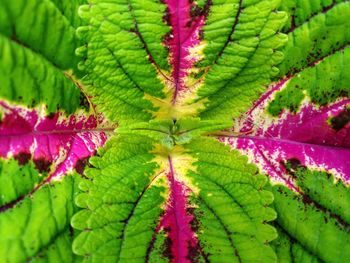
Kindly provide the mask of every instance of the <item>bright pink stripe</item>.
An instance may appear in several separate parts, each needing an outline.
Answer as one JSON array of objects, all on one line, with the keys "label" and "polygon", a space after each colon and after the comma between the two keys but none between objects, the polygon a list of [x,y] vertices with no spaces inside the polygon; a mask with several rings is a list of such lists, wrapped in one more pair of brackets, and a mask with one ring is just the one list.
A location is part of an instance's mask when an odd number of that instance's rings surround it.
[{"label": "bright pink stripe", "polygon": [[194,6],[194,1],[184,0],[164,0],[168,7],[169,21],[168,21],[171,27],[171,33],[166,39],[165,43],[170,49],[172,69],[172,77],[175,84],[175,88],[172,101],[175,105],[178,94],[186,88],[184,81],[184,79],[188,74],[188,70],[192,68],[197,59],[190,56],[189,50],[200,43],[200,38],[199,33],[204,24],[204,15],[191,16],[190,11]]},{"label": "bright pink stripe", "polygon": [[184,263],[191,262],[190,257],[190,250],[197,250],[198,244],[195,234],[191,228],[190,224],[193,219],[193,216],[187,212],[187,197],[190,192],[182,183],[176,180],[171,157],[169,157],[169,171],[167,175],[170,187],[170,194],[167,207],[158,227],[158,231],[163,230],[167,233],[168,237],[171,241],[170,244],[171,258],[172,262],[179,262]]},{"label": "bright pink stripe", "polygon": [[94,154],[96,150],[104,144],[111,132],[111,129],[103,129],[99,126],[102,120],[92,115],[88,116],[80,115],[71,115],[65,118],[63,113],[56,113],[51,116],[41,116],[39,112],[35,109],[31,110],[23,107],[16,106],[12,106],[0,101],[0,107],[4,110],[4,115],[0,124],[0,157],[7,158],[11,156],[26,155],[33,159],[36,164],[53,164],[54,168],[51,172],[50,178],[62,175],[73,169],[79,160],[86,158]]}]

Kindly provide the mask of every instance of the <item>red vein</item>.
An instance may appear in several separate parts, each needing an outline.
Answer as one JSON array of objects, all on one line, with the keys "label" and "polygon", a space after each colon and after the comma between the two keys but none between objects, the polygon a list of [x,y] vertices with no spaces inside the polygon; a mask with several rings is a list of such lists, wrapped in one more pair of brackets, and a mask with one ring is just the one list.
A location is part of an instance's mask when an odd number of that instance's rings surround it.
[{"label": "red vein", "polygon": [[109,128],[104,128],[86,129],[60,130],[40,131],[23,132],[19,133],[15,133],[9,134],[10,133],[4,134],[0,134],[0,138],[3,137],[23,136],[30,135],[34,136],[47,135],[58,135],[63,134],[67,135],[72,134],[77,134],[91,132],[112,132],[117,128],[113,127],[107,127]]},{"label": "red vein", "polygon": [[173,201],[173,210],[175,215],[174,217],[176,225],[176,229],[172,231],[175,231],[176,235],[177,243],[176,241],[177,247],[177,251],[179,252],[181,251],[180,242],[180,229],[178,219],[179,215],[178,212],[179,208],[178,206],[178,202],[176,202],[176,191],[175,182],[173,165],[172,160],[170,156],[168,156],[169,168],[170,172],[169,175],[171,192],[171,198]]}]

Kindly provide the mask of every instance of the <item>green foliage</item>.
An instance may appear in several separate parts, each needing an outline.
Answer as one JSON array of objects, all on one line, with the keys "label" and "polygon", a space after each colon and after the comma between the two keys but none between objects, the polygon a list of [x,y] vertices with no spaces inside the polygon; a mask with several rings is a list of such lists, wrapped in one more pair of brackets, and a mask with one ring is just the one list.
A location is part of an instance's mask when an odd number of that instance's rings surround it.
[{"label": "green foliage", "polygon": [[286,76],[290,79],[283,90],[277,93],[275,99],[270,103],[269,112],[276,116],[284,109],[288,109],[293,112],[297,112],[303,100],[306,96],[314,103],[321,105],[326,105],[334,101],[340,97],[345,97],[349,96],[349,77],[350,69],[349,65],[350,21],[348,18],[350,15],[350,5],[348,1],[284,1],[280,9],[288,11],[290,16],[290,24],[284,28],[285,33],[288,33],[288,41],[283,51],[285,58],[279,66],[280,72],[279,76]]},{"label": "green foliage", "polygon": [[118,133],[121,134],[125,133],[129,136],[134,133],[137,134],[142,134],[152,138],[163,146],[170,150],[177,145],[181,145],[185,144],[189,142],[200,135],[231,127],[233,123],[229,122],[225,123],[221,122],[211,121],[203,121],[198,118],[185,118],[187,119],[174,120],[170,121],[166,120],[157,121],[159,120],[152,120],[147,123],[137,123],[129,125],[123,127],[118,129]]},{"label": "green foliage", "polygon": [[[164,98],[163,85],[157,77],[157,71],[167,67],[167,54],[161,43],[161,39],[168,32],[168,27],[160,23],[165,9],[165,5],[159,5],[158,1],[150,1],[139,0],[129,1],[129,5],[124,1],[118,1],[105,3],[97,1],[91,6],[82,6],[79,11],[80,15],[88,26],[79,27],[78,34],[88,44],[78,49],[78,54],[86,58],[85,62],[80,63],[80,68],[88,72],[84,80],[88,92],[93,96],[93,100],[99,110],[105,113],[110,119],[119,123],[127,123],[139,121],[146,121],[152,119],[152,111],[157,110],[150,101],[145,99],[145,95],[157,98]],[[149,62],[154,58],[156,67]]]},{"label": "green foliage", "polygon": [[297,26],[301,25],[307,21],[313,16],[326,11],[331,8],[338,3],[345,2],[344,0],[286,0],[282,0],[281,3],[280,10],[286,11],[289,15],[289,19],[284,28],[284,30],[288,31],[292,31]]},{"label": "green foliage", "polygon": [[276,228],[278,231],[278,239],[274,240],[271,244],[275,251],[277,258],[277,262],[286,263],[290,262],[301,263],[318,263],[319,261],[316,257],[309,253],[302,245],[286,234],[283,230],[276,226]]},{"label": "green foliage", "polygon": [[0,96],[10,101],[16,101],[30,107],[34,107],[43,103],[47,105],[48,112],[54,112],[60,109],[66,110],[69,113],[73,113],[76,109],[80,107],[80,100],[81,94],[79,90],[72,81],[63,74],[63,72],[46,59],[32,50],[21,45],[10,39],[5,37],[0,34],[0,48],[2,51],[0,58],[2,62],[0,65],[0,80],[4,88],[0,88]]},{"label": "green foliage", "polygon": [[346,63],[350,60],[350,48],[346,46],[346,48],[331,55],[325,58],[314,66],[308,67],[295,75],[295,77],[292,77],[283,90],[279,92],[269,106],[269,111],[276,117],[285,107],[293,112],[297,112],[305,96],[309,97],[313,103],[320,105],[326,105],[334,101],[340,97],[349,96],[350,92],[349,85],[347,84],[350,80],[350,63]]},{"label": "green foliage", "polygon": [[[252,101],[258,98],[262,93],[272,77],[279,73],[275,66],[283,60],[283,54],[277,50],[283,46],[287,39],[285,35],[277,33],[287,19],[285,12],[273,12],[278,7],[279,1],[273,1],[213,1],[206,25],[203,30],[204,40],[207,44],[204,50],[205,57],[201,65],[206,66],[203,70],[207,71],[203,85],[198,92],[198,99],[206,98],[205,108],[201,111],[200,116],[205,119],[212,119],[226,120],[231,117],[237,117],[250,106]],[[232,16],[233,12],[237,16]]]},{"label": "green foliage", "polygon": [[[0,8],[0,33],[25,47],[29,48],[45,57],[49,61],[61,69],[69,69],[75,64],[78,59],[74,54],[74,50],[77,46],[77,40],[75,36],[75,29],[67,18],[62,13],[63,10],[58,9],[54,2],[49,0],[40,1],[30,0],[2,0]],[[75,13],[75,7],[69,11]],[[77,4],[79,1],[71,1]]]},{"label": "green foliage", "polygon": [[[348,188],[340,181],[334,183],[334,178],[328,173],[308,170],[304,168],[299,168],[295,173],[297,185],[301,191],[300,195],[283,186],[276,185],[271,188],[275,197],[273,206],[278,214],[277,223],[286,233],[289,238],[282,234],[275,243],[278,249],[282,250],[284,246],[288,245],[288,239],[302,247],[306,252],[302,253],[314,255],[320,262],[346,262],[350,257],[349,251],[350,245],[349,218],[349,203],[350,193]],[[294,262],[291,259],[287,262]],[[287,241],[282,240],[287,238]]]},{"label": "green foliage", "polygon": [[13,159],[8,160],[4,160],[0,159],[0,194],[1,192],[0,201],[0,205],[2,206],[11,202],[28,193],[39,183],[45,178],[45,175],[39,174],[37,170],[35,169],[35,165],[31,162],[24,165],[19,165],[17,161]]},{"label": "green foliage", "polygon": [[79,188],[84,192],[77,197],[76,201],[78,206],[84,208],[73,217],[72,222],[73,227],[82,231],[74,242],[73,247],[74,252],[80,255],[85,255],[86,262],[139,262],[145,259],[148,245],[151,241],[156,225],[157,219],[162,211],[161,207],[165,200],[163,195],[164,187],[157,183],[156,173],[157,163],[153,161],[154,155],[149,152],[153,149],[153,140],[145,136],[133,134],[133,136],[118,135],[110,140],[104,148],[99,153],[100,157],[93,157],[90,162],[95,168],[88,169],[85,174],[92,180],[83,180]]},{"label": "green foliage", "polygon": [[350,6],[348,2],[343,3],[339,3],[327,12],[317,14],[288,34],[288,41],[284,49],[285,59],[280,65],[280,75],[284,75],[290,72],[294,72],[303,69],[311,63],[328,55],[332,54],[336,50],[349,44],[350,38],[350,23],[348,18],[350,14]]},{"label": "green foliage", "polygon": [[[54,182],[42,186],[32,192],[33,187],[38,181],[38,174],[33,168],[33,164],[29,163],[21,168],[14,160],[11,160],[2,162],[0,176],[2,205],[7,205],[11,206],[11,202],[18,200],[18,203],[12,208],[0,212],[0,254],[2,261],[7,263],[20,262],[55,262],[54,259],[60,258],[66,262],[72,262],[77,257],[70,251],[71,243],[74,236],[73,230],[70,227],[70,218],[78,210],[74,204],[74,198],[77,191],[77,183],[81,177],[74,175],[68,175],[62,181]],[[4,187],[8,187],[17,182],[16,186],[12,189],[15,193]],[[19,179],[22,183],[18,184]],[[10,175],[14,177],[10,179]]]},{"label": "green foliage", "polygon": [[276,232],[267,222],[275,219],[276,214],[268,205],[274,200],[271,193],[262,189],[267,179],[259,174],[255,166],[247,163],[247,159],[236,151],[230,151],[228,147],[211,138],[196,138],[184,147],[198,160],[194,164],[194,170],[190,171],[188,175],[193,185],[199,189],[199,193],[191,196],[191,201],[195,206],[196,217],[199,222],[198,237],[205,254],[208,254],[208,262],[275,262],[276,258],[268,242],[276,238]]},{"label": "green foliage", "polygon": [[[91,158],[91,163],[94,167],[87,170],[86,174],[90,180],[84,180],[79,187],[84,193],[79,195],[76,201],[81,210],[72,218],[72,225],[82,232],[74,242],[74,252],[85,257],[86,262],[95,262],[103,260],[107,262],[144,262],[146,258],[151,262],[165,259],[161,252],[166,240],[163,232],[153,234],[164,210],[165,195],[172,191],[164,176],[168,169],[161,160],[176,159],[176,155],[156,145],[159,141],[134,130],[131,136],[124,132],[111,139],[97,157]],[[275,262],[275,257],[272,250],[267,243],[276,237],[274,229],[265,223],[274,219],[276,215],[268,206],[273,200],[271,193],[262,189],[267,179],[263,176],[256,176],[257,170],[255,166],[247,164],[247,160],[215,140],[196,135],[190,142],[183,145],[187,154],[196,160],[187,170],[185,161],[178,165],[187,171],[184,175],[192,183],[186,186],[200,189],[198,194],[194,189],[189,201],[189,207],[195,207],[198,223],[197,233],[204,253],[211,262],[219,262],[254,261],[263,256],[263,262]]]},{"label": "green foliage", "polygon": [[71,70],[75,68],[78,60],[74,53],[79,44],[75,32],[75,26],[80,25],[76,13],[77,6],[83,1],[62,1],[57,7],[53,1],[19,0],[3,0],[0,5],[0,81],[2,85],[0,92],[1,97],[12,102],[21,103],[29,107],[45,104],[49,113],[62,109],[71,114],[79,108],[82,94],[70,78]]}]

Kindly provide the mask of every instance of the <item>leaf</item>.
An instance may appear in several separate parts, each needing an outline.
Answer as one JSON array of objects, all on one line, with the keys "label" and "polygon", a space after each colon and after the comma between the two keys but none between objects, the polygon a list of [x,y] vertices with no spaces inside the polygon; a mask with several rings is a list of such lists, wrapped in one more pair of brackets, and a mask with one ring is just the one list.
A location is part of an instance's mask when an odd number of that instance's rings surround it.
[{"label": "leaf", "polygon": [[307,166],[330,170],[343,180],[348,181],[350,173],[349,166],[350,162],[348,145],[349,129],[345,121],[344,125],[336,129],[332,123],[338,122],[347,111],[347,106],[350,102],[345,99],[336,103],[320,108],[315,108],[315,106],[305,104],[300,110],[298,114],[285,113],[277,118],[272,118],[266,114],[266,105],[268,105],[278,90],[272,88],[270,93],[259,102],[242,120],[237,122],[235,129],[236,132],[246,134],[241,136],[234,135],[230,135],[223,140],[242,151],[241,152],[248,155],[251,161],[255,163],[275,181],[289,181],[289,177],[285,175],[285,170],[284,163],[289,160],[295,160]]},{"label": "leaf", "polygon": [[[349,177],[348,138],[348,120],[347,116],[349,102],[344,88],[347,78],[343,78],[349,70],[347,64],[342,62],[348,54],[346,39],[342,40],[342,50],[338,51],[337,47],[329,46],[328,40],[322,38],[323,34],[332,32],[326,29],[334,23],[341,23],[343,15],[338,15],[341,10],[345,12],[349,9],[349,3],[335,3],[324,9],[320,6],[303,18],[308,12],[303,13],[303,4],[287,1],[282,5],[282,9],[287,8],[299,16],[300,21],[297,25],[285,30],[289,33],[289,41],[284,49],[288,57],[280,66],[282,72],[288,73],[282,79],[271,85],[269,89],[241,119],[236,122],[235,132],[246,134],[230,141],[247,154],[266,171],[277,181],[281,181],[284,172],[283,163],[289,159],[298,159],[303,165],[331,170],[337,176],[347,181]],[[312,53],[303,52],[304,56],[308,56],[309,64],[305,63],[302,57],[290,56],[288,52],[294,52],[298,50],[308,50],[305,45],[310,39],[303,39],[303,35],[311,28],[316,26],[318,22],[327,18],[330,22],[316,27],[320,30],[312,30],[313,37],[324,44],[324,53],[316,56]],[[331,33],[343,32],[341,26]],[[318,14],[316,10],[323,10],[324,12]],[[329,42],[333,42],[334,38],[330,38]],[[292,23],[298,23],[292,19]],[[346,38],[346,34],[342,35]]]},{"label": "leaf", "polygon": [[[265,178],[257,174],[256,167],[246,163],[246,158],[240,155],[235,151],[231,152],[213,139],[199,139],[193,141],[188,147],[198,160],[196,164],[197,171],[191,171],[192,182],[199,188],[199,197],[193,196],[194,201],[198,205],[199,223],[203,228],[198,241],[203,243],[203,250],[211,256],[208,257],[210,262],[275,262],[275,255],[271,252],[268,242],[275,238],[275,231],[267,222],[275,218],[275,212],[266,206],[273,200],[271,193],[262,189],[265,183]],[[208,145],[205,151],[201,145]]]},{"label": "leaf", "polygon": [[[69,224],[70,217],[77,209],[73,201],[79,179],[76,175],[71,175],[66,177],[61,181],[54,181],[47,183],[38,183],[43,181],[46,174],[39,174],[30,160],[27,164],[18,164],[12,159],[7,161],[0,160],[0,184],[1,196],[0,219],[0,253],[1,257],[4,262],[34,262],[59,259],[65,262],[73,262],[78,257],[71,252],[70,246],[74,234]],[[10,209],[15,199],[19,200],[15,207]],[[15,183],[22,180],[22,185]]]},{"label": "leaf", "polygon": [[[130,137],[125,133],[113,137],[99,153],[99,157],[90,158],[93,168],[89,168],[86,173],[90,180],[86,180],[80,186],[83,192],[77,199],[77,206],[84,208],[72,218],[72,226],[82,232],[74,242],[73,249],[76,254],[85,255],[85,261],[107,260],[115,262],[173,260],[179,262],[189,262],[197,258],[201,260],[227,262],[254,261],[263,256],[262,262],[274,262],[275,256],[267,243],[275,237],[275,230],[265,222],[275,218],[275,213],[267,205],[272,202],[272,194],[262,189],[266,179],[262,176],[254,176],[256,168],[246,163],[246,159],[239,156],[238,152],[232,152],[215,140],[197,136],[189,143],[182,146],[175,145],[171,152],[152,138],[135,132]],[[207,151],[202,150],[202,145],[208,145]]]},{"label": "leaf", "polygon": [[73,12],[78,4],[82,4],[83,0],[76,0],[70,1],[70,8],[63,8],[68,2],[64,1],[60,4],[61,8],[55,4],[56,0],[46,0],[39,2],[32,0],[18,0],[14,1],[8,0],[3,0],[0,10],[1,18],[0,23],[1,27],[0,31],[1,35],[6,37],[17,43],[24,48],[30,49],[35,53],[41,55],[59,68],[64,70],[71,68],[76,63],[77,59],[74,55],[74,50],[79,42],[75,36],[75,29],[69,20],[74,18],[73,14],[69,19],[61,13],[67,11]]},{"label": "leaf", "polygon": [[[6,1],[0,7],[0,80],[3,85],[0,92],[0,188],[1,192],[0,225],[0,251],[7,262],[80,262],[348,262],[349,243],[348,184],[350,179],[349,138],[350,107],[348,85],[349,1],[239,0],[164,0],[108,0],[40,1]],[[71,175],[74,168],[79,174]]]},{"label": "leaf", "polygon": [[[284,23],[286,18],[285,13],[275,11],[280,1],[213,1],[206,25],[203,29],[204,41],[208,43],[204,50],[205,57],[203,64],[207,66],[203,86],[198,89],[199,100],[206,98],[205,108],[201,113],[201,117],[208,119],[222,119],[230,117],[238,117],[240,113],[250,106],[252,101],[260,96],[271,77],[275,76],[278,72],[276,65],[282,61],[283,54],[276,50],[283,46],[286,40],[285,35],[276,33]],[[223,2],[227,2],[224,6],[226,13],[222,9]],[[232,16],[231,12],[237,15]]]},{"label": "leaf", "polygon": [[164,186],[156,179],[159,172],[154,173],[157,167],[156,163],[152,161],[153,154],[149,152],[152,148],[152,141],[144,136],[135,136],[131,138],[119,136],[111,139],[100,153],[101,157],[95,157],[90,161],[96,168],[86,171],[86,175],[94,181],[85,180],[79,187],[87,192],[79,195],[76,202],[78,206],[85,208],[73,217],[72,222],[73,227],[83,231],[74,242],[73,251],[80,255],[84,255],[89,259],[94,261],[103,260],[113,261],[131,258],[145,258],[148,245],[151,241],[157,219],[161,214],[161,206],[164,201]]},{"label": "leaf", "polygon": [[73,113],[76,109],[80,107],[81,99],[81,93],[69,79],[58,69],[46,59],[27,48],[23,47],[0,34],[0,48],[2,52],[0,56],[2,62],[0,65],[0,77],[3,87],[0,91],[0,96],[10,101],[19,101],[27,106],[35,106],[41,103],[47,103],[47,109],[50,113],[60,109],[66,110],[69,113]]},{"label": "leaf", "polygon": [[[4,110],[2,121],[0,124],[0,157],[6,158],[13,156],[18,159],[24,165],[30,158],[34,161],[36,168],[40,171],[50,171],[52,177],[61,176],[75,168],[82,174],[87,159],[94,154],[96,149],[104,144],[108,137],[113,132],[113,128],[106,126],[100,117],[99,119],[92,115],[88,116],[81,114],[72,115],[65,119],[63,113],[58,113],[48,116],[42,117],[38,109],[31,110],[5,104],[0,102],[0,109]],[[51,164],[54,164],[51,170],[49,169]]]},{"label": "leaf", "polygon": [[[187,1],[165,1],[165,5],[160,5],[155,1],[132,0],[127,5],[116,2],[95,1],[94,5],[82,6],[79,12],[88,25],[79,28],[78,32],[87,45],[81,48],[81,53],[87,56],[85,61],[80,65],[90,74],[85,78],[88,91],[94,95],[94,99],[100,110],[105,112],[110,119],[115,120],[113,116],[118,116],[117,122],[146,121],[155,117],[167,119],[196,116],[202,110],[201,117],[206,118],[228,120],[250,105],[253,95],[263,91],[263,85],[267,85],[271,76],[277,74],[277,69],[272,67],[281,61],[282,54],[273,50],[281,47],[286,40],[284,35],[276,33],[286,19],[285,13],[273,12],[278,6],[278,1],[254,1],[228,4],[226,9],[234,11],[223,14],[220,10],[223,1],[212,1],[201,7]],[[171,72],[167,70],[166,54],[163,49],[161,38],[166,35],[164,44],[169,48]],[[229,29],[220,39],[221,45],[217,39],[220,26]],[[248,92],[233,96],[225,94],[239,88]],[[161,16],[165,13],[170,28],[165,25],[161,26]],[[235,103],[236,113],[230,109]],[[205,58],[216,57],[209,62]],[[254,26],[256,30],[245,30]],[[231,66],[239,60],[239,65]],[[214,63],[211,68],[207,63]],[[181,8],[185,12],[178,12]],[[149,17],[146,22],[144,17]],[[221,110],[217,109],[220,104]],[[250,67],[245,66],[249,63]]]},{"label": "leaf", "polygon": [[8,161],[0,160],[0,230],[1,256],[5,262],[33,262],[62,260],[66,262],[76,262],[77,256],[72,253],[71,246],[74,235],[69,223],[70,219],[76,209],[74,202],[74,196],[77,192],[75,181],[80,180],[78,176],[64,177],[74,169],[82,174],[89,157],[95,153],[95,149],[104,144],[111,131],[104,131],[97,127],[100,121],[93,116],[72,115],[66,120],[61,112],[48,116],[42,117],[37,109],[32,110],[8,105],[2,102],[0,107],[4,111],[2,121],[0,125],[0,156],[4,158],[15,158]]},{"label": "leaf", "polygon": [[[296,4],[295,10],[296,14],[294,19],[298,21],[299,26],[292,26],[291,30],[287,30],[289,39],[284,51],[286,58],[280,66],[280,76],[286,75],[290,75],[291,79],[286,83],[287,87],[277,94],[275,99],[271,104],[269,109],[272,114],[276,115],[284,108],[288,108],[292,111],[296,111],[300,105],[306,94],[312,102],[322,106],[330,103],[341,97],[349,97],[349,91],[346,86],[349,81],[347,72],[350,70],[347,61],[349,57],[349,45],[350,41],[349,32],[349,20],[347,19],[350,14],[350,6],[348,1],[334,1],[333,3],[322,8],[323,12],[309,15],[307,19],[301,19],[302,15],[297,15],[303,12],[303,4]],[[318,5],[318,9],[323,7]]]},{"label": "leaf", "polygon": [[320,261],[313,255],[308,252],[301,244],[297,242],[287,234],[281,229],[277,227],[278,231],[279,238],[273,242],[273,244],[278,260],[278,262],[290,262],[303,263],[301,262],[310,263],[316,263]]},{"label": "leaf", "polygon": [[350,238],[347,212],[348,206],[349,190],[340,182],[334,184],[334,178],[330,175],[325,173],[314,171],[309,171],[302,168],[296,171],[298,185],[302,193],[296,194],[284,186],[274,186],[274,192],[275,198],[274,207],[279,215],[277,222],[311,254],[315,256],[319,261],[330,262],[345,262],[349,257],[349,238]]},{"label": "leaf", "polygon": [[[78,4],[78,0],[70,1],[62,1],[57,7],[53,1],[17,0],[16,1],[4,0],[0,8],[0,57],[1,61],[0,68],[0,79],[2,86],[0,93],[0,97],[11,103],[19,102],[28,107],[33,107],[44,104],[49,114],[62,109],[70,114],[82,106],[89,109],[89,105],[81,91],[81,87],[72,81],[74,78],[72,72],[76,67],[78,60],[74,54],[75,48],[80,45],[75,35],[75,29],[71,23],[78,25],[77,16],[73,15]],[[61,14],[68,14],[69,18]]]},{"label": "leaf", "polygon": [[[38,184],[44,179],[44,175],[38,173],[33,163],[28,163],[29,159],[25,165],[24,163],[24,159],[17,157],[16,159],[4,160],[0,159],[0,189],[1,195],[0,206],[4,206],[16,200],[22,196],[28,193]],[[47,174],[45,171],[43,174]]]},{"label": "leaf", "polygon": [[[290,72],[297,71],[306,67],[310,64],[321,61],[326,57],[337,51],[345,48],[349,45],[348,23],[349,5],[348,1],[334,1],[330,4],[328,0],[314,5],[310,5],[311,1],[302,2],[296,1],[287,1],[283,4],[293,3],[294,7],[289,10],[291,21],[296,20],[290,30],[286,29],[285,32],[288,33],[288,42],[284,50],[286,58],[279,67],[281,76]],[[308,10],[304,7],[309,5]],[[311,11],[312,13],[306,14]],[[293,8],[295,14],[293,14]]]},{"label": "leaf", "polygon": [[[161,43],[161,39],[167,31],[166,25],[160,27],[165,6],[159,5],[152,1],[136,1],[122,2],[102,2],[97,1],[92,5],[81,6],[79,10],[80,17],[88,24],[79,28],[78,33],[87,44],[78,50],[81,56],[86,56],[86,60],[80,63],[80,68],[85,70],[89,73],[84,80],[88,92],[94,97],[93,101],[111,120],[120,122],[129,120],[138,121],[148,121],[151,117],[151,113],[155,108],[152,103],[144,98],[145,94],[160,99],[164,98],[163,88],[161,80],[157,78],[157,72],[166,65],[166,57],[165,50]],[[145,6],[149,6],[150,10],[145,10]],[[148,42],[153,43],[149,48]]]},{"label": "leaf", "polygon": [[[280,66],[280,79],[256,102],[252,108],[237,121],[232,133],[221,133],[221,140],[237,148],[271,178],[273,191],[275,198],[274,207],[278,215],[277,219],[279,238],[273,243],[279,262],[341,262],[349,258],[345,248],[340,251],[339,246],[345,247],[349,245],[349,232],[345,214],[348,189],[343,183],[348,183],[350,173],[348,112],[349,102],[346,88],[348,81],[346,77],[349,70],[346,60],[348,52],[347,26],[343,16],[349,9],[349,3],[335,3],[323,7],[315,5],[307,7],[306,2],[285,1],[282,7],[295,15],[291,17],[291,24],[284,27],[290,38],[284,50],[286,58]],[[324,11],[318,14],[319,9]]]},{"label": "leaf", "polygon": [[89,157],[94,154],[97,147],[103,145],[113,128],[103,130],[101,113],[98,117],[90,113],[89,98],[85,97],[83,89],[76,76],[80,74],[76,70],[77,59],[74,54],[79,42],[75,35],[75,27],[80,24],[79,18],[75,15],[79,2],[75,1],[5,1],[0,6],[0,78],[2,85],[0,92],[0,120],[0,193],[1,198],[0,207],[0,252],[3,262],[78,262],[78,258],[71,249],[74,232],[70,225],[70,219],[76,210],[73,199],[76,192],[75,181],[80,181],[78,175],[64,177],[75,169],[82,174]]}]

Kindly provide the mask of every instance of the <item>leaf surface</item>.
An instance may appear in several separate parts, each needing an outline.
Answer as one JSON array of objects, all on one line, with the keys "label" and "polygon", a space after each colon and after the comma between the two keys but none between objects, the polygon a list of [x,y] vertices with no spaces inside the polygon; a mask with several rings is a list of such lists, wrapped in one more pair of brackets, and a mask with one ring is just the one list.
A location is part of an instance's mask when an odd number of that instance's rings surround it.
[{"label": "leaf surface", "polygon": [[[242,260],[257,260],[258,255],[251,252],[256,250],[260,251],[259,256],[264,255],[264,262],[274,262],[274,255],[267,243],[275,237],[274,228],[264,223],[275,218],[275,212],[266,206],[273,200],[271,194],[260,188],[266,183],[263,176],[253,176],[257,169],[246,163],[246,159],[242,157],[236,152],[231,152],[213,139],[199,138],[179,146],[175,146],[173,153],[149,137],[134,132],[132,137],[124,134],[113,137],[99,153],[100,157],[95,157],[90,160],[94,167],[85,172],[91,180],[86,180],[80,187],[85,192],[78,196],[76,204],[84,209],[73,217],[72,223],[74,227],[82,231],[74,243],[74,251],[80,255],[85,255],[85,261],[97,261],[103,258],[109,261],[127,262],[131,260],[137,262],[162,260],[166,261],[189,262],[193,260],[238,262]],[[200,146],[209,143],[209,152],[203,151]],[[222,159],[215,161],[210,158],[216,155]],[[213,174],[212,169],[220,169]]]},{"label": "leaf surface", "polygon": [[8,262],[263,262],[345,262],[349,259],[349,228],[348,185],[350,178],[349,125],[350,121],[349,82],[349,1],[245,0],[140,0],[6,1],[0,7],[0,80],[3,85],[0,91],[0,230],[1,253]]},{"label": "leaf surface", "polygon": [[[0,254],[3,262],[39,262],[50,261],[59,259],[65,262],[75,262],[77,256],[72,253],[70,247],[74,234],[73,230],[70,227],[70,218],[77,209],[73,201],[77,188],[79,177],[71,175],[66,177],[60,182],[52,182],[44,184],[38,184],[47,174],[38,173],[31,161],[23,165],[12,159],[7,161],[1,160],[0,179],[1,198],[0,217],[0,230],[1,236],[0,245]],[[10,209],[13,199],[19,200],[14,208]],[[19,180],[23,181],[21,185],[15,183]],[[35,190],[32,190],[35,185]]]},{"label": "leaf surface", "polygon": [[3,111],[3,117],[0,126],[0,156],[4,158],[13,156],[25,164],[29,159],[33,160],[38,170],[49,171],[50,165],[54,164],[52,171],[52,177],[61,176],[74,168],[82,172],[86,159],[95,153],[96,149],[104,144],[108,137],[113,132],[113,128],[104,126],[101,118],[99,119],[92,115],[88,116],[81,114],[72,115],[67,118],[61,113],[57,113],[47,116],[41,117],[39,109],[31,110],[1,103],[1,108]]},{"label": "leaf surface", "polygon": [[278,259],[282,262],[341,262],[349,258],[345,251],[338,250],[339,246],[348,246],[349,233],[345,211],[348,189],[350,156],[349,147],[349,123],[348,112],[349,104],[347,88],[348,84],[347,76],[349,72],[347,60],[348,50],[347,28],[345,18],[341,17],[349,10],[349,1],[317,4],[311,4],[311,1],[285,1],[281,8],[291,13],[290,22],[284,29],[290,39],[284,49],[286,58],[280,65],[280,79],[270,85],[270,89],[237,121],[232,131],[221,133],[221,140],[238,149],[271,178],[273,192],[275,197],[274,207],[278,215],[276,223],[280,238],[273,242]]},{"label": "leaf surface", "polygon": [[[302,168],[296,172],[298,185],[302,191],[299,195],[294,193],[284,186],[275,186],[274,191],[275,199],[274,206],[279,216],[276,222],[283,227],[292,238],[296,239],[307,252],[322,262],[345,262],[349,257],[349,252],[348,248],[350,235],[347,214],[349,193],[348,188],[340,182],[334,183],[334,178],[328,174],[316,171],[306,171]],[[341,247],[345,249],[338,249]]]},{"label": "leaf surface", "polygon": [[80,45],[75,33],[75,28],[80,25],[80,20],[76,13],[78,6],[84,1],[3,1],[0,6],[0,77],[2,85],[0,92],[0,161],[1,165],[0,180],[0,206],[1,258],[5,262],[78,262],[79,258],[72,252],[71,245],[75,234],[70,225],[70,218],[77,210],[74,200],[80,175],[71,175],[73,169],[82,174],[90,156],[94,154],[97,148],[103,145],[114,128],[101,125],[103,118],[101,114],[97,115],[86,96],[78,79],[77,65],[78,59],[75,55],[75,48]]}]

